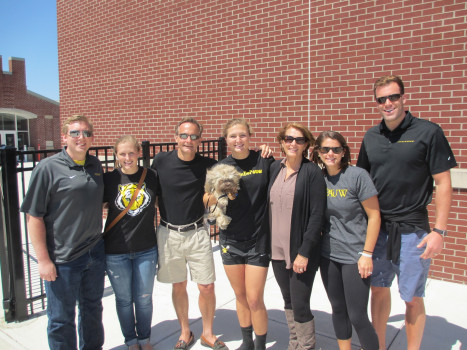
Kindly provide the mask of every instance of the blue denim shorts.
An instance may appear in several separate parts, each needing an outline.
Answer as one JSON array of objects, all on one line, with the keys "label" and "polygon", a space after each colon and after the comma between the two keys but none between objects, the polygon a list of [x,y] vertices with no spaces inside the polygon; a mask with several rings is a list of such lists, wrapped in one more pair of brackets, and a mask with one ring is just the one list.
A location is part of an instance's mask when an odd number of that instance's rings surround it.
[{"label": "blue denim shorts", "polygon": [[413,233],[401,234],[401,245],[400,258],[397,264],[391,261],[386,259],[386,253],[388,236],[388,232],[380,231],[373,255],[373,271],[371,285],[375,287],[390,287],[396,274],[398,278],[399,292],[402,299],[407,302],[412,301],[413,297],[425,297],[425,287],[431,262],[431,259],[425,259],[419,257],[424,251],[426,247],[417,248],[417,246],[428,233],[424,231],[418,231]]}]

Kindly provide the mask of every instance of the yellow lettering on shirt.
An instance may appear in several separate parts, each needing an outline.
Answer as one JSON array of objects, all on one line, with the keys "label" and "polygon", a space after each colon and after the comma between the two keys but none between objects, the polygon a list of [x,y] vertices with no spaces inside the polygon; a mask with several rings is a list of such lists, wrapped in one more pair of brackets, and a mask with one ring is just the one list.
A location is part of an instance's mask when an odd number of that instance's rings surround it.
[{"label": "yellow lettering on shirt", "polygon": [[400,140],[396,143],[413,143],[416,141],[412,140]]},{"label": "yellow lettering on shirt", "polygon": [[348,191],[348,189],[329,189],[328,187],[327,192],[327,196],[330,197],[336,197],[345,198]]},{"label": "yellow lettering on shirt", "polygon": [[243,176],[246,176],[256,174],[262,174],[262,169],[258,169],[260,170],[255,170],[245,171],[239,175]]}]

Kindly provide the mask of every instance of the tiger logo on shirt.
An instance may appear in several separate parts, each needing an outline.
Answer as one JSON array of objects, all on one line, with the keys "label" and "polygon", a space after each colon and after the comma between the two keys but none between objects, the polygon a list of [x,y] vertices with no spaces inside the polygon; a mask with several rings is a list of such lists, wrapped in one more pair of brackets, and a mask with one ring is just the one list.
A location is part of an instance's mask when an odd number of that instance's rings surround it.
[{"label": "tiger logo on shirt", "polygon": [[[134,193],[137,188],[137,184],[133,183],[122,185],[118,185],[118,195],[115,201],[116,207],[121,210],[123,210],[127,207],[131,200]],[[135,201],[132,205],[130,209],[127,214],[131,216],[136,216],[142,212],[144,208],[145,208],[150,204],[151,200],[150,194],[146,190],[146,185],[144,182]]]}]

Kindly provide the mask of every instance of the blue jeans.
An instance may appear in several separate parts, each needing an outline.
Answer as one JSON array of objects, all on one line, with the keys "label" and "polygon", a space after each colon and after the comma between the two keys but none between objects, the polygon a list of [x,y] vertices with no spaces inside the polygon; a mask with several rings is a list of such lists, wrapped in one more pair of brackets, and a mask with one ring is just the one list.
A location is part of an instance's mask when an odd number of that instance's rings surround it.
[{"label": "blue jeans", "polygon": [[128,347],[137,343],[144,344],[150,342],[152,316],[153,312],[152,296],[158,255],[157,246],[150,249],[140,252],[124,254],[106,254],[107,269],[107,273],[115,294],[117,314],[120,322],[121,329],[125,339],[125,343]]},{"label": "blue jeans", "polygon": [[45,281],[45,288],[47,297],[48,333],[48,340],[50,349],[57,350],[70,350],[77,349],[75,318],[75,310],[77,302],[79,307],[78,324],[79,345],[81,350],[91,350],[102,349],[104,341],[104,330],[102,322],[102,298],[104,289],[105,269],[105,255],[103,239],[79,258],[67,263],[56,264],[57,278],[54,282]]}]

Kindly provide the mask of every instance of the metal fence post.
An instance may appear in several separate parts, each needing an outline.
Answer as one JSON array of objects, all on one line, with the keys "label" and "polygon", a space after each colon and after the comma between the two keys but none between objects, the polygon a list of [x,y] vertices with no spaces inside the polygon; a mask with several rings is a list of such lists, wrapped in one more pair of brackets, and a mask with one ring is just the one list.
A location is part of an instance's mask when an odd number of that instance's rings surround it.
[{"label": "metal fence post", "polygon": [[2,198],[4,225],[1,227],[4,228],[3,237],[8,268],[9,270],[8,281],[6,281],[2,273],[2,283],[8,283],[9,287],[8,294],[4,296],[3,303],[5,311],[5,320],[10,321],[21,321],[27,319],[27,307],[25,287],[25,281],[22,240],[19,209],[18,192],[16,149],[13,148],[1,150],[0,158],[2,169],[1,177],[2,185]]},{"label": "metal fence post", "polygon": [[219,137],[218,142],[218,159],[219,161],[227,157],[227,146],[226,141],[224,137]]},{"label": "metal fence post", "polygon": [[[9,256],[6,231],[4,216],[4,209],[3,200],[0,200],[0,228],[1,232],[0,243],[0,258],[1,278],[3,301],[4,316],[6,322],[10,322],[14,321],[14,314],[11,306],[10,305],[12,291],[10,269]],[[0,150],[1,154],[0,158],[3,160],[5,150]],[[0,169],[0,177],[3,171],[3,166]],[[3,197],[2,190],[0,192],[0,196]],[[1,186],[2,188],[5,186]]]},{"label": "metal fence post", "polygon": [[142,141],[142,149],[143,165],[144,167],[149,168],[150,166],[150,142],[148,141]]}]

